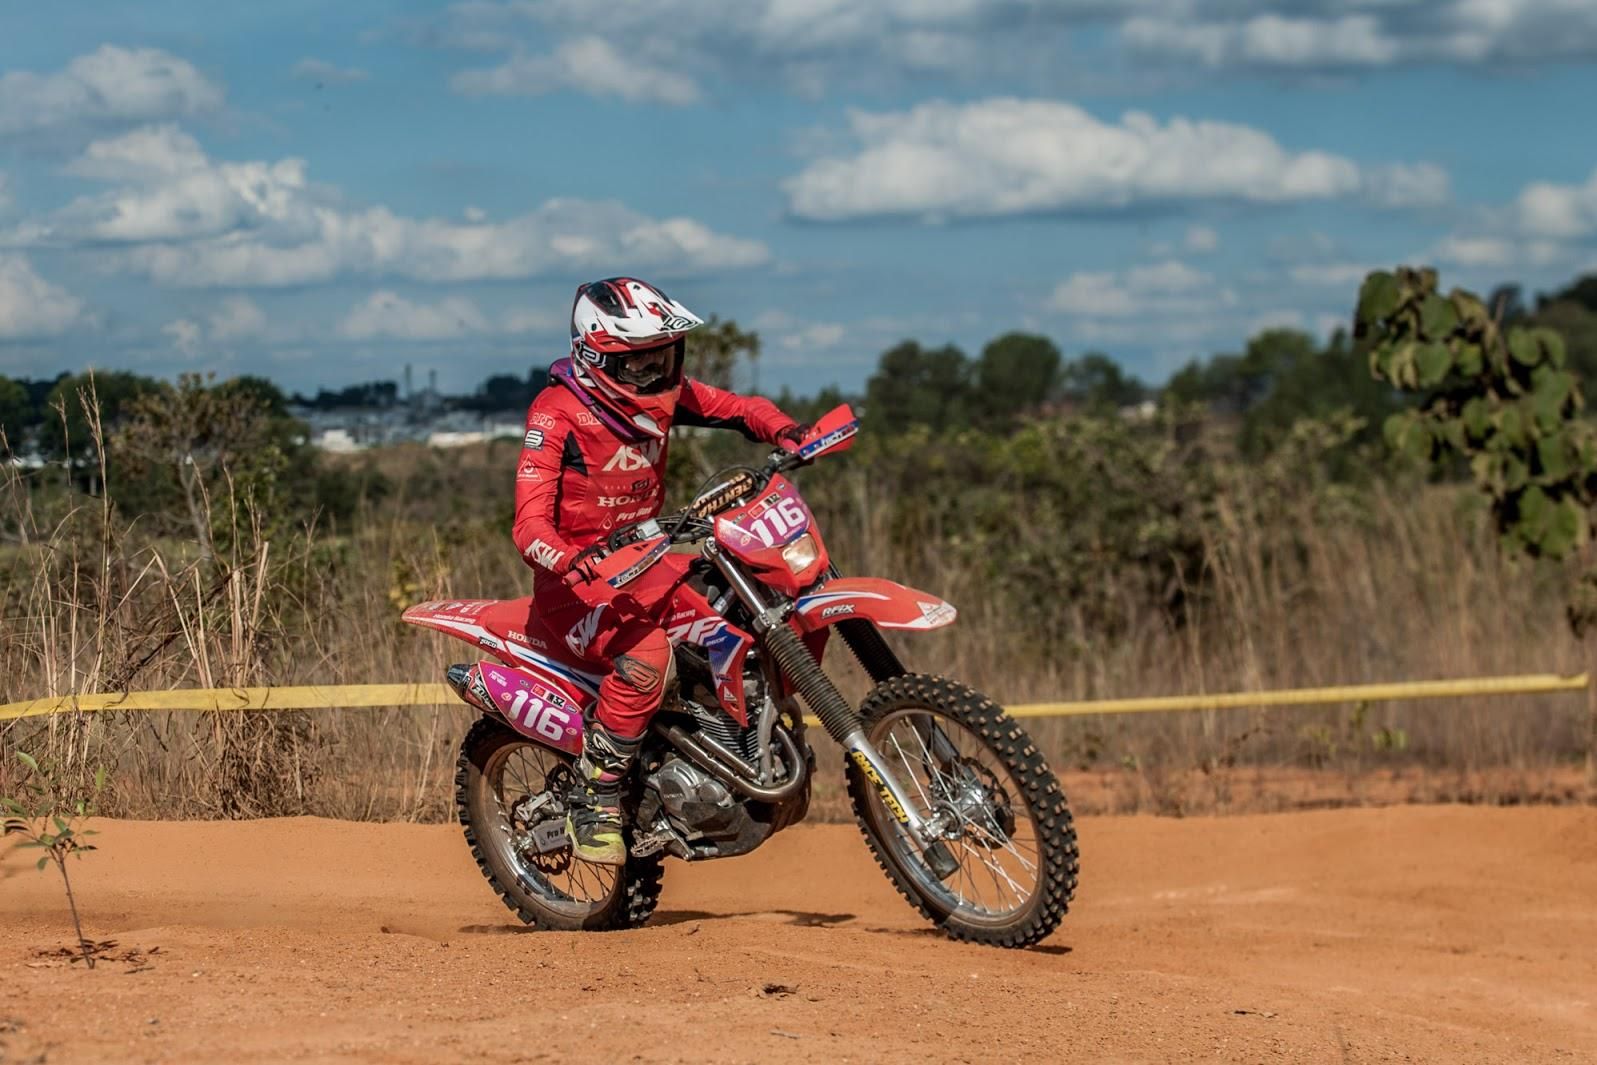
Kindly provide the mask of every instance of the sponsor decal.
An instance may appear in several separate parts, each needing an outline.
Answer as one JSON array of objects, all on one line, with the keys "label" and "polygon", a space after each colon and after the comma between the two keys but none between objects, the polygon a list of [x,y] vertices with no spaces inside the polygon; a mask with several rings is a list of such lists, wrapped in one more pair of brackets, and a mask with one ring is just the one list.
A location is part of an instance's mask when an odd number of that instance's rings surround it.
[{"label": "sponsor decal", "polygon": [[522,632],[513,630],[507,634],[509,641],[526,646],[544,650],[548,649],[547,643],[543,640],[531,637]]},{"label": "sponsor decal", "polygon": [[932,626],[939,625],[953,620],[956,615],[955,608],[945,602],[930,603],[923,601],[916,602],[927,624]]},{"label": "sponsor decal", "polygon": [[704,644],[707,638],[718,629],[723,621],[720,617],[712,615],[694,620],[690,617],[686,622],[675,624],[668,628],[668,636],[672,641],[700,645]]},{"label": "sponsor decal", "polygon": [[800,448],[799,453],[801,457],[808,457],[818,452],[826,449],[856,434],[858,430],[858,421],[852,421],[818,439],[811,441]]},{"label": "sponsor decal", "polygon": [[528,423],[529,427],[538,427],[546,429],[553,428],[556,423],[555,419],[549,414],[542,412],[532,412],[528,418]]},{"label": "sponsor decal", "polygon": [[901,824],[908,824],[908,816],[867,757],[860,750],[852,750],[850,755],[867,779],[877,786],[884,805]]},{"label": "sponsor decal", "polygon": [[662,447],[661,442],[653,441],[636,448],[622,443],[603,467],[603,472],[632,472],[649,468],[659,460]]},{"label": "sponsor decal", "polygon": [[535,461],[534,456],[524,456],[518,466],[518,477],[537,479],[538,472]]},{"label": "sponsor decal", "polygon": [[492,708],[494,704],[493,697],[482,674],[482,670],[480,666],[470,671],[468,685],[468,694],[479,708],[484,709]]},{"label": "sponsor decal", "polygon": [[693,329],[696,324],[693,319],[673,314],[662,317],[661,328],[666,331],[684,331]]},{"label": "sponsor decal", "polygon": [[821,618],[827,618],[839,615],[852,614],[855,612],[855,604],[849,603],[842,603],[824,607],[820,613]]},{"label": "sponsor decal", "polygon": [[635,563],[617,575],[608,579],[608,584],[614,588],[620,588],[638,577],[658,561],[668,550],[670,543],[668,539],[663,538],[652,547]]},{"label": "sponsor decal", "polygon": [[524,449],[533,450],[541,450],[544,444],[545,437],[543,430],[534,428],[527,431],[524,438]]},{"label": "sponsor decal", "polygon": [[445,601],[439,603],[436,609],[444,613],[473,617],[485,610],[491,601]]},{"label": "sponsor decal", "polygon": [[599,496],[596,500],[596,505],[602,508],[612,509],[650,502],[653,497],[653,492],[645,495],[605,496]]},{"label": "sponsor decal", "polygon": [[581,427],[597,427],[601,424],[595,415],[584,411],[578,413],[577,418],[577,424]]},{"label": "sponsor decal", "polygon": [[533,539],[523,553],[525,557],[546,569],[555,570],[563,558],[565,553],[554,548],[539,539]]},{"label": "sponsor decal", "polygon": [[597,634],[600,619],[608,604],[601,603],[571,628],[566,637],[566,643],[578,657],[585,656],[588,648]]}]

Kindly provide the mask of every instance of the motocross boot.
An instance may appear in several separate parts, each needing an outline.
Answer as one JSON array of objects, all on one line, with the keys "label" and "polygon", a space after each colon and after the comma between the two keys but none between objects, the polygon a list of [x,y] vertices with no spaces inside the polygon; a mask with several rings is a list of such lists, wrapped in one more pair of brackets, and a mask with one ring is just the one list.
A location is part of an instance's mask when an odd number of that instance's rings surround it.
[{"label": "motocross boot", "polygon": [[573,766],[576,778],[568,798],[567,832],[575,855],[586,862],[622,866],[627,858],[620,788],[639,749],[642,737],[628,739],[618,736],[596,722],[586,731],[583,754]]}]

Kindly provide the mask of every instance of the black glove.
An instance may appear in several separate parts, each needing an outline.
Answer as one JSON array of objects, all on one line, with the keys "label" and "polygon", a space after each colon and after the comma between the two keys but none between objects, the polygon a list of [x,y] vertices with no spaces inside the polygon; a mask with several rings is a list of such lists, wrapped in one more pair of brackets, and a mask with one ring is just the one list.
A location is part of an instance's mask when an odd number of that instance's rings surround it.
[{"label": "black glove", "polygon": [[804,439],[810,432],[811,426],[806,423],[797,423],[781,431],[777,438],[779,444],[785,449],[791,451],[797,451]]}]

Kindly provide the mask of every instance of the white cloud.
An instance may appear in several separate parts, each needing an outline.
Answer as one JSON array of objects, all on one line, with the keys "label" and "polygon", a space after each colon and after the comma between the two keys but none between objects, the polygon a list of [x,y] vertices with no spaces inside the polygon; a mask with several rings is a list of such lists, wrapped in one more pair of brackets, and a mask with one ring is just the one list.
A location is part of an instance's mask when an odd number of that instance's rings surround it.
[{"label": "white cloud", "polygon": [[1511,268],[1516,267],[1547,267],[1574,262],[1574,250],[1570,246],[1551,240],[1542,240],[1475,234],[1456,234],[1440,240],[1428,256],[1440,262],[1469,267]]},{"label": "white cloud", "polygon": [[833,347],[846,335],[847,330],[843,325],[836,323],[812,323],[794,332],[783,335],[780,339],[781,346],[788,350],[803,350],[826,349]]},{"label": "white cloud", "polygon": [[1057,68],[1082,14],[1100,20],[1111,7],[1102,0],[619,0],[597,9],[582,0],[470,0],[450,6],[440,19],[412,24],[415,41],[477,54],[504,54],[507,58],[497,66],[463,72],[452,83],[459,92],[547,92],[560,87],[602,96],[681,103],[696,99],[713,83],[723,81],[779,86],[812,98],[847,87],[883,87],[925,75],[967,77]]},{"label": "white cloud", "polygon": [[1187,0],[1127,18],[1120,26],[1120,38],[1133,52],[1191,62],[1213,69],[1249,68],[1279,71],[1355,70],[1434,62],[1494,68],[1503,65],[1597,57],[1597,7],[1588,0],[1417,0],[1350,4],[1342,0],[1296,0],[1289,15],[1267,0]]},{"label": "white cloud", "polygon": [[526,214],[500,222],[408,218],[381,206],[352,209],[332,190],[311,183],[303,160],[232,163],[212,161],[190,135],[165,125],[94,143],[69,168],[74,175],[115,185],[105,193],[80,198],[42,222],[29,223],[0,238],[11,245],[122,245],[106,262],[166,284],[185,286],[275,286],[314,283],[346,276],[393,276],[425,281],[517,280],[548,273],[627,269],[680,274],[758,266],[770,258],[763,243],[720,234],[689,218],[651,219],[614,202],[552,200]]},{"label": "white cloud", "polygon": [[1365,195],[1368,200],[1378,206],[1397,209],[1435,207],[1447,203],[1451,194],[1450,175],[1440,167],[1427,163],[1397,164],[1368,168],[1365,177]]},{"label": "white cloud", "polygon": [[582,36],[563,41],[551,55],[529,55],[520,52],[496,67],[461,72],[450,81],[457,92],[473,95],[538,95],[569,89],[601,97],[615,97],[631,102],[657,102],[680,106],[698,102],[701,92],[692,78],[662,66],[651,66],[646,60],[619,54],[607,40],[596,36]]},{"label": "white cloud", "polygon": [[462,297],[449,297],[433,304],[409,302],[390,291],[376,291],[349,311],[337,330],[344,338],[360,340],[382,337],[414,341],[451,339],[491,330],[488,319],[471,301]]},{"label": "white cloud", "polygon": [[1305,285],[1327,287],[1346,287],[1361,284],[1365,276],[1375,267],[1359,263],[1339,263],[1306,263],[1293,266],[1288,272],[1293,281]]},{"label": "white cloud", "polygon": [[1546,268],[1577,269],[1585,266],[1591,244],[1597,239],[1597,169],[1583,183],[1569,184],[1541,181],[1528,183],[1511,203],[1478,211],[1468,226],[1447,236],[1432,248],[1430,254],[1440,262],[1479,268]]},{"label": "white cloud", "polygon": [[63,71],[47,74],[16,71],[0,76],[0,135],[79,123],[142,122],[214,112],[223,106],[224,92],[188,62],[158,49],[127,48],[106,44],[94,52],[73,59]]},{"label": "white cloud", "polygon": [[203,330],[200,324],[190,319],[184,318],[169,322],[161,327],[161,332],[171,338],[174,347],[185,356],[192,356],[197,352],[202,342]]},{"label": "white cloud", "polygon": [[1201,254],[1212,252],[1218,248],[1220,241],[1218,233],[1210,227],[1196,225],[1188,228],[1184,238],[1184,246],[1189,252]]},{"label": "white cloud", "polygon": [[0,253],[0,339],[13,339],[61,335],[85,321],[84,304],[64,289],[41,278],[25,256]]},{"label": "white cloud", "polygon": [[1287,17],[1264,13],[1242,21],[1198,22],[1163,15],[1130,17],[1121,27],[1122,39],[1134,50],[1189,58],[1211,67],[1242,65],[1304,67],[1385,65],[1395,58],[1398,46],[1385,35],[1377,19],[1369,15],[1350,15],[1332,19]]},{"label": "white cloud", "polygon": [[306,57],[297,62],[291,71],[291,76],[297,80],[305,80],[327,85],[345,84],[368,80],[370,75],[368,71],[355,67],[342,68],[332,63],[314,57]]},{"label": "white cloud", "polygon": [[1245,335],[1252,336],[1264,331],[1282,329],[1303,329],[1305,318],[1301,311],[1289,308],[1277,308],[1253,315],[1246,324]]},{"label": "white cloud", "polygon": [[246,296],[232,296],[223,300],[208,318],[209,332],[214,340],[227,341],[253,338],[264,334],[267,328],[267,318],[261,308]]},{"label": "white cloud", "polygon": [[1209,312],[1236,303],[1235,293],[1218,287],[1213,276],[1176,260],[1136,266],[1122,272],[1076,272],[1056,286],[1048,302],[1050,309],[1080,318],[1122,318]]},{"label": "white cloud", "polygon": [[500,324],[500,332],[513,335],[567,328],[568,321],[542,311],[522,308],[510,310],[503,315]]},{"label": "white cloud", "polygon": [[850,112],[850,122],[858,154],[819,159],[785,184],[792,213],[816,221],[881,216],[907,216],[923,218],[988,217],[1050,211],[1108,211],[1136,205],[1221,200],[1271,203],[1359,196],[1371,185],[1427,186],[1435,176],[1423,168],[1365,170],[1347,158],[1319,151],[1292,152],[1261,130],[1229,123],[1173,118],[1164,124],[1142,112],[1129,112],[1117,123],[1104,123],[1073,104],[1060,101],[997,98],[962,104],[931,102],[900,113]]},{"label": "white cloud", "polygon": [[1545,182],[1532,183],[1523,189],[1514,204],[1515,219],[1523,232],[1534,236],[1559,240],[1577,240],[1597,235],[1597,169],[1584,184],[1568,185]]}]

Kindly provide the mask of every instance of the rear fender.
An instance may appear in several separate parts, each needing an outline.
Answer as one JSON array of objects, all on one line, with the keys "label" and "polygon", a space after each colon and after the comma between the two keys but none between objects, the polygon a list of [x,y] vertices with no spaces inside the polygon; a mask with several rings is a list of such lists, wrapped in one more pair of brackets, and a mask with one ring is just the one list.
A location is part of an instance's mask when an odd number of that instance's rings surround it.
[{"label": "rear fender", "polygon": [[880,578],[838,578],[828,582],[821,588],[796,600],[793,619],[799,632],[806,635],[841,621],[857,618],[868,620],[881,628],[926,631],[953,624],[958,612],[952,605],[933,595]]},{"label": "rear fender", "polygon": [[499,657],[502,664],[519,669],[539,678],[582,705],[595,697],[601,677],[576,668],[532,647],[525,633],[495,623],[495,613],[507,610],[514,614],[524,614],[526,601],[464,600],[426,602],[407,609],[401,617],[405,623],[438,631],[453,636]]},{"label": "rear fender", "polygon": [[545,746],[576,756],[582,754],[584,730],[584,700],[554,677],[537,675],[532,669],[511,668],[498,663],[482,662],[470,667],[457,689],[463,700],[486,713],[496,714],[520,733]]}]

